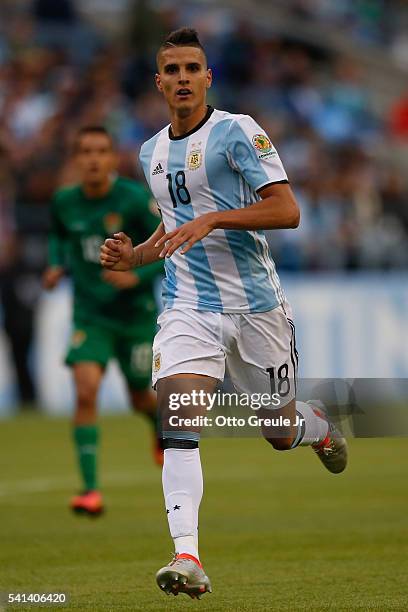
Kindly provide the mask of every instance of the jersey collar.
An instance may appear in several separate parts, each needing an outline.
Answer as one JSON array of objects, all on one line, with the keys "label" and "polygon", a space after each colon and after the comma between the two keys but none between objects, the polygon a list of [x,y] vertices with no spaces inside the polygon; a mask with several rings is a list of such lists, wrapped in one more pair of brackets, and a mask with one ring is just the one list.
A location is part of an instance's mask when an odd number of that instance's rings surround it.
[{"label": "jersey collar", "polygon": [[207,111],[205,115],[201,121],[192,129],[190,131],[179,136],[173,136],[171,124],[168,129],[168,133],[170,140],[180,140],[188,137],[200,129],[208,120],[214,111],[214,108],[208,105],[207,106]]}]

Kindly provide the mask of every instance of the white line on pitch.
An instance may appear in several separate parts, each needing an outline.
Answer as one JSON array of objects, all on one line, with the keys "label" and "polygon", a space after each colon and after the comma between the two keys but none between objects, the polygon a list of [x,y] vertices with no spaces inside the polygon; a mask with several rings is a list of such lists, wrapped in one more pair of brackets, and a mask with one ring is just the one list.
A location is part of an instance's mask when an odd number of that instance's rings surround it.
[{"label": "white line on pitch", "polygon": [[[4,483],[0,483],[0,497],[22,494],[41,493],[60,490],[76,486],[76,482],[72,479],[54,479],[40,479],[20,480]],[[119,473],[108,473],[103,476],[103,481],[104,485],[112,487],[133,484],[138,484],[142,482],[147,482],[152,480],[152,476],[129,473],[117,472]]]}]

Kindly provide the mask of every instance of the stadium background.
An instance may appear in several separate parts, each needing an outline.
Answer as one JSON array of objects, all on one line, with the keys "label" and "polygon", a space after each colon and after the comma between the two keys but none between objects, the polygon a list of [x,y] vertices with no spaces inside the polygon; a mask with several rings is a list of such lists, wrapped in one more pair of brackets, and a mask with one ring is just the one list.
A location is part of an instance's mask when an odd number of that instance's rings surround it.
[{"label": "stadium background", "polygon": [[[169,600],[155,588],[153,576],[160,564],[167,561],[170,547],[160,485],[160,472],[149,460],[149,433],[143,420],[129,413],[102,418],[102,485],[109,512],[100,522],[84,522],[68,514],[67,501],[78,486],[68,417],[51,418],[43,412],[67,413],[72,405],[72,389],[61,359],[69,333],[69,280],[50,295],[40,291],[40,276],[45,264],[50,195],[57,186],[76,179],[67,154],[77,129],[85,123],[104,123],[114,134],[120,147],[121,173],[140,178],[137,154],[141,142],[167,122],[166,111],[153,86],[154,52],[164,33],[186,23],[198,28],[216,77],[209,101],[217,107],[252,114],[267,129],[283,159],[303,212],[299,230],[273,233],[269,242],[295,310],[303,376],[408,377],[408,239],[408,9],[405,1],[377,0],[172,1],[156,0],[0,0],[0,415],[7,417],[0,421],[0,593],[8,591],[67,591],[71,598],[70,611],[121,610],[165,611],[190,608],[192,601]],[[385,438],[376,440],[350,439],[351,465],[340,478],[326,474],[307,448],[291,453],[272,453],[268,445],[256,440],[205,439],[201,446],[207,488],[201,514],[202,555],[215,592],[199,603],[202,611],[387,611],[407,609],[407,456],[405,439]],[[127,409],[121,381],[113,369],[103,389],[105,410]],[[18,387],[9,335],[13,340],[21,380]]]},{"label": "stadium background", "polygon": [[[166,110],[153,82],[155,50],[164,33],[186,22],[198,28],[215,75],[209,101],[216,107],[252,114],[267,131],[280,152],[301,207],[302,221],[299,230],[272,232],[269,242],[297,319],[302,376],[403,377],[408,373],[407,337],[408,205],[407,167],[408,143],[408,10],[405,2],[302,0],[248,3],[181,2],[134,0],[4,1],[0,8],[0,132],[1,177],[0,198],[0,267],[3,305],[14,314],[6,329],[13,339],[20,378],[20,401],[8,336],[0,329],[0,414],[15,410],[21,402],[52,411],[66,410],[72,403],[70,377],[60,360],[69,336],[69,287],[62,287],[52,296],[41,293],[40,274],[45,265],[50,194],[60,185],[76,180],[68,155],[76,129],[87,123],[102,123],[112,131],[120,148],[120,172],[143,180],[136,156],[142,142],[167,122]],[[109,409],[126,406],[121,383],[113,367],[103,393],[103,404]]]}]

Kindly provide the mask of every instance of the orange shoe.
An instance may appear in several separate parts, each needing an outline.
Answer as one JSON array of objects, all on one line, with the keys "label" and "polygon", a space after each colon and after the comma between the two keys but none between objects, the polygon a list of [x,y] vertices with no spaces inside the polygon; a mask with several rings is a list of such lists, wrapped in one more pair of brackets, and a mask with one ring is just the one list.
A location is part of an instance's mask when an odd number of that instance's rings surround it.
[{"label": "orange shoe", "polygon": [[82,514],[86,514],[90,516],[99,516],[104,510],[103,502],[101,493],[97,490],[93,490],[84,493],[77,496],[73,497],[70,503],[70,507],[75,513]]}]

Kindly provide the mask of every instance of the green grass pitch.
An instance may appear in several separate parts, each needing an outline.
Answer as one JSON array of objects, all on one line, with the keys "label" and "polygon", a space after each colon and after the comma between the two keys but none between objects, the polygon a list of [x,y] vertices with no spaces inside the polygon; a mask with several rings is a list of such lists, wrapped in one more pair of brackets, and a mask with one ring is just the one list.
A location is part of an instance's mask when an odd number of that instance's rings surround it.
[{"label": "green grass pitch", "polygon": [[[68,420],[26,416],[0,423],[0,592],[68,592],[71,603],[51,610],[167,612],[171,610],[230,611],[375,611],[408,610],[408,485],[408,441],[403,439],[350,440],[350,468],[339,477],[327,473],[309,448],[279,454],[260,439],[208,439],[201,443],[205,485],[200,527],[201,556],[213,586],[213,593],[196,602],[183,595],[168,597],[157,588],[154,578],[156,570],[169,560],[172,551],[162,499],[160,470],[150,462],[150,437],[144,421],[132,415],[102,418],[101,476],[108,512],[98,520],[70,515],[66,502],[79,487],[70,440],[70,428]],[[21,605],[2,609],[23,610],[35,608]]]}]

